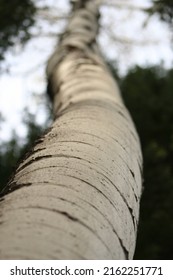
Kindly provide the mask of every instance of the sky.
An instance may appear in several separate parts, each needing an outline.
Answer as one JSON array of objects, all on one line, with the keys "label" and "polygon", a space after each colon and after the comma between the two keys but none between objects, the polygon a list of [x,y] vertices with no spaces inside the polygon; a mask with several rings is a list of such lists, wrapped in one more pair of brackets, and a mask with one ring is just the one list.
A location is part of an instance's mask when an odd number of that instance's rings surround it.
[{"label": "sky", "polygon": [[[46,62],[55,47],[57,40],[57,34],[61,32],[65,25],[65,21],[52,21],[44,20],[44,15],[40,16],[36,26],[31,29],[35,37],[27,43],[24,48],[18,45],[11,50],[7,52],[5,62],[2,66],[9,71],[3,73],[0,78],[0,113],[5,118],[5,122],[0,124],[0,141],[9,140],[13,131],[21,137],[25,137],[26,133],[26,129],[22,121],[23,109],[26,108],[36,116],[36,120],[39,124],[43,124],[46,119],[46,100],[44,97],[46,86],[46,77],[45,72]],[[112,7],[103,6],[101,10],[102,15],[101,20],[101,32],[98,40],[104,56],[111,60],[116,61],[122,74],[126,72],[128,68],[136,64],[141,65],[148,65],[161,63],[168,68],[173,66],[173,52],[171,48],[171,34],[167,25],[160,22],[157,16],[152,17],[145,28],[142,27],[148,18],[140,11],[132,11],[128,9],[116,9]],[[37,2],[40,7],[46,4],[50,6],[50,12],[46,17],[52,18],[52,15],[56,17],[58,15],[67,14],[69,10],[68,2],[59,0],[41,0]],[[117,1],[113,0],[117,3],[125,3],[141,7],[146,7],[150,6],[150,0],[127,0]]]}]

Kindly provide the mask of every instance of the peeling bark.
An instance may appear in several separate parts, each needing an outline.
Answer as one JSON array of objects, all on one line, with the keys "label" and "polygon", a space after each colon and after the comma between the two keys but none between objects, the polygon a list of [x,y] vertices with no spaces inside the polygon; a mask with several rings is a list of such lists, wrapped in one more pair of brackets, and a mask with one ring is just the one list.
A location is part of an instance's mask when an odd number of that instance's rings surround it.
[{"label": "peeling bark", "polygon": [[96,41],[98,29],[98,19],[99,15],[97,1],[85,1],[84,6],[75,6],[70,20],[57,48],[48,63],[47,72],[49,89],[53,104],[55,120],[49,131],[37,141],[31,152],[18,167],[13,177],[3,191],[0,203],[0,259],[132,259],[134,253],[139,215],[139,206],[142,189],[141,171],[142,167],[142,158],[139,140],[132,120],[123,102],[117,85],[110,73],[98,49]]}]

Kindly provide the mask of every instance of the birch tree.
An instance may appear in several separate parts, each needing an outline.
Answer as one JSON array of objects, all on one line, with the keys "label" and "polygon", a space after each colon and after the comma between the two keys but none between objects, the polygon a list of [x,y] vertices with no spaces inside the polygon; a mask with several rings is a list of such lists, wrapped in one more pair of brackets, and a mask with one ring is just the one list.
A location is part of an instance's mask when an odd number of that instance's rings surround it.
[{"label": "birch tree", "polygon": [[50,58],[47,65],[48,91],[53,103],[54,122],[50,128],[38,141],[19,166],[1,195],[0,210],[0,259],[132,259],[134,254],[139,216],[139,208],[142,186],[141,180],[142,158],[139,139],[132,120],[124,104],[116,82],[105,64],[96,42],[99,26],[99,1],[73,1],[71,14],[66,29],[60,39],[59,44]]}]

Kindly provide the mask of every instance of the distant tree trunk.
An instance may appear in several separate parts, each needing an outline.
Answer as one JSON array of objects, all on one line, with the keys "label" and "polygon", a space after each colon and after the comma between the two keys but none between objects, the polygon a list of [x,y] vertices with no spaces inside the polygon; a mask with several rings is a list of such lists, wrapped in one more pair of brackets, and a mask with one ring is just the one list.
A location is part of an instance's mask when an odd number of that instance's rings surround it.
[{"label": "distant tree trunk", "polygon": [[0,206],[0,259],[132,259],[134,253],[139,215],[139,205],[141,194],[141,180],[142,158],[139,140],[132,121],[127,110],[124,105],[117,85],[100,55],[96,42],[99,15],[97,1],[75,1],[69,22],[57,48],[48,63],[47,71],[49,83],[48,87],[53,103],[55,120],[49,131],[39,139],[34,147],[17,169],[12,179],[4,190],[2,196]]}]

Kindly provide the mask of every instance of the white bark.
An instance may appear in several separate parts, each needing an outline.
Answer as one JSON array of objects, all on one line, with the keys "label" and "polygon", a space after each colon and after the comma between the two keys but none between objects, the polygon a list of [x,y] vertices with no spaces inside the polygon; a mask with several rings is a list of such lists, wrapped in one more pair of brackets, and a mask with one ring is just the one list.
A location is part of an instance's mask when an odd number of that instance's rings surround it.
[{"label": "white bark", "polygon": [[53,99],[54,113],[56,118],[51,128],[38,142],[27,157],[19,166],[13,178],[5,189],[0,206],[0,259],[6,259],[131,259],[134,253],[139,213],[139,205],[141,194],[141,180],[142,158],[139,140],[135,128],[127,110],[124,105],[117,85],[108,70],[98,52],[95,40],[97,33],[97,6],[95,1],[88,1],[84,9],[76,9],[58,48],[50,59],[47,71]]}]

